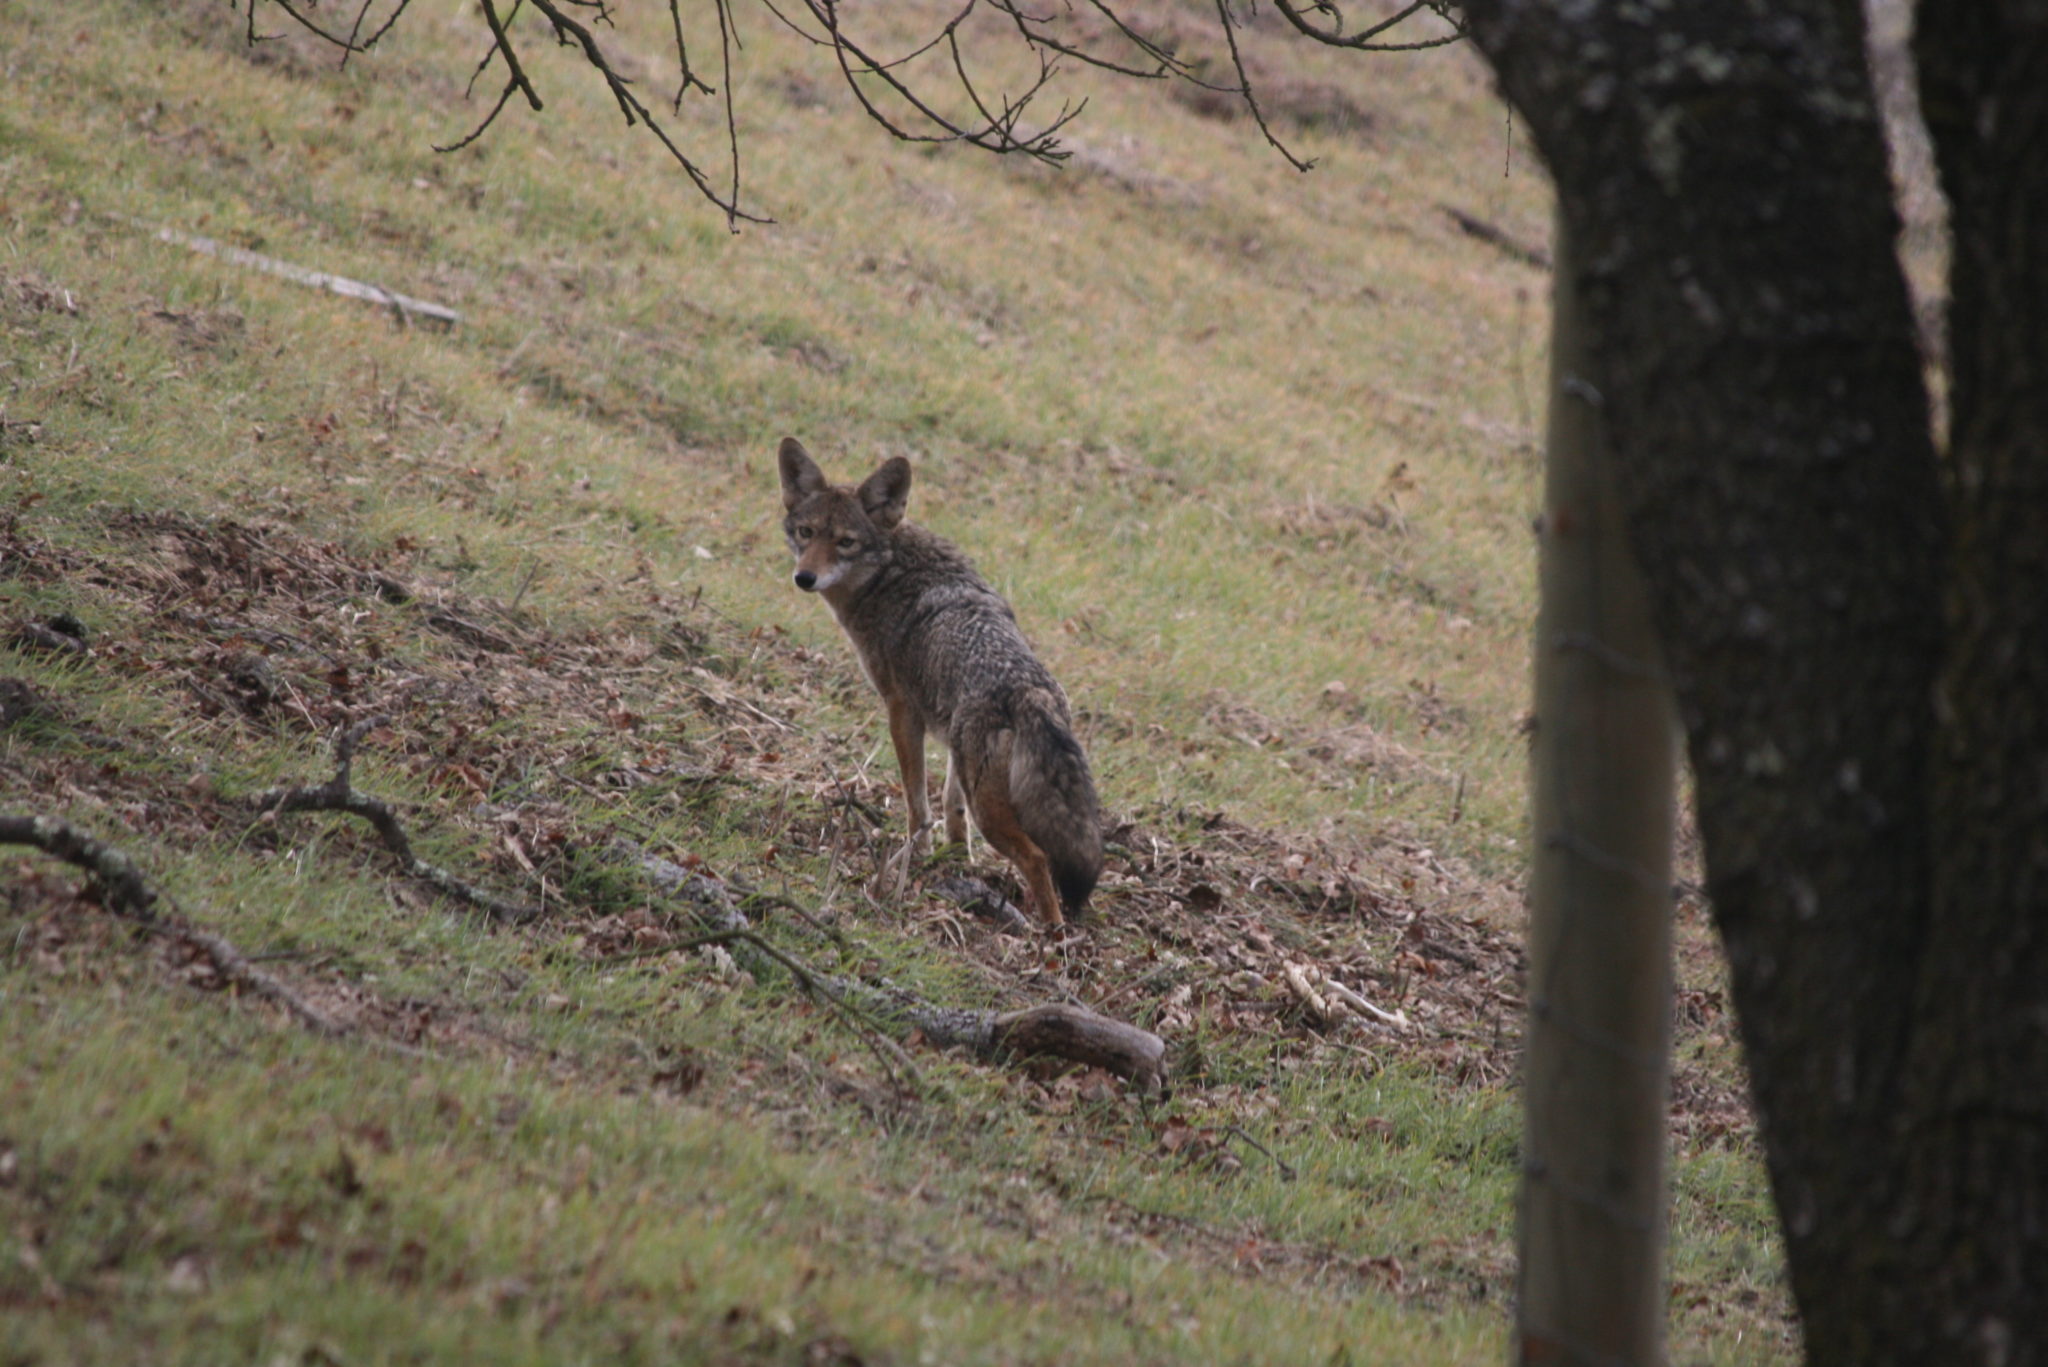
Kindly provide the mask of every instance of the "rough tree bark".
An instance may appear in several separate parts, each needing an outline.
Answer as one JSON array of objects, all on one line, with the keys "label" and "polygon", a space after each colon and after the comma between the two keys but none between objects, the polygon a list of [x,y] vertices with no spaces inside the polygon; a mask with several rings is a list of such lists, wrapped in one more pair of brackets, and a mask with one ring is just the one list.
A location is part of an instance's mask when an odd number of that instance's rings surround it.
[{"label": "rough tree bark", "polygon": [[1839,0],[1676,6],[1471,0],[1471,29],[1552,168],[1601,362],[1630,533],[1647,578],[1696,776],[1709,889],[1724,942],[1809,1356],[1815,1363],[2048,1361],[2048,921],[2042,904],[2048,849],[2048,600],[2043,243],[2048,80],[2040,2],[1977,0],[1922,9],[1925,98],[1955,212],[1955,497],[1945,498],[1905,286],[1893,249],[1897,227],[1856,5]]},{"label": "rough tree bark", "polygon": [[1572,286],[1575,249],[1561,224],[1557,237],[1545,491],[1540,525],[1540,604],[1536,635],[1527,1037],[1524,1066],[1524,1168],[1519,1227],[1518,1361],[1652,1364],[1663,1361],[1666,1113],[1670,1048],[1671,875],[1675,757],[1670,693],[1640,571],[1626,540],[1602,415],[1605,388]]},{"label": "rough tree bark", "polygon": [[[1871,1263],[1874,1277],[1922,1288],[1931,1323],[1916,1327],[1952,1360],[2011,1363],[2048,1361],[2048,5],[2036,0],[1922,1],[1917,42],[1922,98],[1950,206],[1953,256],[1949,336],[1951,416],[1949,506],[1953,532],[1947,581],[1949,642],[1936,696],[1931,927],[1916,981],[1905,1092],[1897,1125],[1899,1189],[1888,1192],[1891,1244]],[[1879,1326],[1897,1334],[1913,1330],[1898,1309]]]}]

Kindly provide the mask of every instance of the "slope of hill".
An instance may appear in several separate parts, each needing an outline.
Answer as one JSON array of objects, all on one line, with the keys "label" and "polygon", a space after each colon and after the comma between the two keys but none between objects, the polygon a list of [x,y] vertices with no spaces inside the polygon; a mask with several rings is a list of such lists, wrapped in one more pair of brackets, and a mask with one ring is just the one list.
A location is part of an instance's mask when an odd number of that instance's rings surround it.
[{"label": "slope of hill", "polygon": [[[1140,82],[1095,81],[1065,169],[887,140],[810,46],[744,8],[736,102],[750,201],[777,220],[733,234],[567,54],[530,35],[528,68],[548,98],[457,153],[478,37],[461,13],[410,13],[385,49],[342,67],[303,36],[251,44],[231,6],[85,0],[7,12],[0,154],[0,813],[62,817],[130,855],[164,900],[147,920],[72,867],[17,848],[0,852],[0,1234],[9,1362],[261,1361],[1468,1362],[1504,1352],[1515,1172],[1521,742],[1546,276],[1460,221],[1541,247],[1547,190],[1472,58],[1458,50],[1371,60],[1261,45],[1276,130],[1321,166],[1301,177],[1223,106]],[[911,515],[963,543],[1004,591],[1074,699],[1116,832],[1093,920],[1056,945],[991,922],[963,877],[1016,896],[1008,868],[953,852],[893,879],[902,820],[880,712],[821,607],[788,588],[771,452],[795,432],[842,478],[901,452],[916,465]],[[1717,979],[1695,909],[1685,909],[1673,1266],[1678,1360],[1773,1361],[1787,1345],[1777,1261]],[[1158,1031],[1171,1049],[1172,1095],[1142,1099],[1101,1073],[990,1062],[835,1001],[820,976],[983,1011],[1073,1001]],[[537,918],[508,925],[450,898],[345,813],[265,814],[257,795],[330,777],[336,732],[375,719],[353,761],[354,789],[390,803],[421,858]],[[448,331],[191,248],[196,238],[449,306]],[[649,92],[675,82],[651,8],[606,39]],[[715,157],[724,128],[702,100],[674,117],[686,144]],[[755,939],[706,944],[705,899],[750,916]],[[1315,986],[1333,979],[1380,1010],[1348,1012]],[[891,6],[896,42],[939,10]],[[695,872],[693,901],[652,870]]]}]

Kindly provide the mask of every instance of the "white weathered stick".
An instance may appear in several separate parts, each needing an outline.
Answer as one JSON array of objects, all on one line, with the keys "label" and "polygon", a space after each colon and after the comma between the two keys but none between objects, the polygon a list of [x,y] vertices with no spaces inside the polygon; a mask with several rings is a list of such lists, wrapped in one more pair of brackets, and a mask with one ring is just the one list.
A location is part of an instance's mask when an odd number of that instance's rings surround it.
[{"label": "white weathered stick", "polygon": [[1339,1017],[1339,1013],[1333,1011],[1328,1002],[1315,988],[1303,967],[1291,962],[1283,962],[1282,967],[1284,978],[1289,988],[1319,1022],[1326,1024],[1334,1023]]},{"label": "white weathered stick", "polygon": [[299,284],[391,308],[404,321],[416,317],[451,329],[459,323],[461,314],[446,306],[388,291],[379,286],[303,267],[203,236],[163,226],[153,232],[159,241],[188,248],[240,266],[269,273]]},{"label": "white weathered stick", "polygon": [[1404,1013],[1397,1011],[1389,1011],[1374,1004],[1355,991],[1325,974],[1321,986],[1330,997],[1359,1014],[1392,1027],[1406,1029],[1411,1027],[1411,1023]]}]

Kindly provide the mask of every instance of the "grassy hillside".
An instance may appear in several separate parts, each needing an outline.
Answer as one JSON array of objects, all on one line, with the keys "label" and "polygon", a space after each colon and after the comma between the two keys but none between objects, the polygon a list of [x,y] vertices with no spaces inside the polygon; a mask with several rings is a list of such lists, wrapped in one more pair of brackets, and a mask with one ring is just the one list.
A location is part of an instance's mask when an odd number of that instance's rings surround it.
[{"label": "grassy hillside", "polygon": [[[19,849],[0,851],[0,1296],[10,1328],[1,1361],[1472,1362],[1504,1354],[1512,1275],[1521,771],[1546,276],[1458,228],[1450,208],[1540,245],[1548,190],[1468,53],[1362,59],[1262,46],[1276,128],[1320,169],[1296,174],[1245,123],[1155,85],[1095,81],[1065,169],[889,141],[813,49],[746,8],[736,92],[749,201],[776,221],[735,232],[537,29],[526,60],[548,103],[443,156],[486,107],[463,92],[481,48],[463,11],[419,6],[385,48],[344,68],[299,36],[250,45],[232,6],[77,0],[0,16],[0,811],[62,816],[126,851],[167,898],[162,920],[140,925],[76,870]],[[899,452],[914,462],[913,515],[969,548],[1071,692],[1117,835],[1094,917],[1064,943],[1005,934],[946,893],[965,871],[1015,895],[1008,867],[949,852],[899,886],[884,869],[903,832],[885,726],[823,607],[789,587],[771,452],[793,432],[843,479]],[[1774,1361],[1788,1350],[1778,1263],[1712,954],[1685,911],[1673,1262],[1676,1361]],[[1172,1049],[1173,1095],[1144,1101],[1100,1074],[979,1062],[911,1034],[908,1064],[782,968],[696,939],[702,906],[665,892],[632,850],[702,873],[798,963],[967,1008],[1075,1001],[1159,1031]],[[260,815],[256,793],[328,778],[335,730],[374,717],[353,781],[396,807],[421,856],[541,917],[503,926],[406,875],[365,824],[337,814]],[[163,227],[446,304],[463,315],[447,332],[162,241]],[[1320,1020],[1285,985],[1288,964],[1328,972],[1405,1023]],[[216,932],[346,1034],[322,1038],[228,971],[192,930]],[[607,39],[652,93],[674,86],[653,7]],[[709,161],[725,133],[702,101],[673,125]],[[904,35],[938,8],[889,6]]]}]

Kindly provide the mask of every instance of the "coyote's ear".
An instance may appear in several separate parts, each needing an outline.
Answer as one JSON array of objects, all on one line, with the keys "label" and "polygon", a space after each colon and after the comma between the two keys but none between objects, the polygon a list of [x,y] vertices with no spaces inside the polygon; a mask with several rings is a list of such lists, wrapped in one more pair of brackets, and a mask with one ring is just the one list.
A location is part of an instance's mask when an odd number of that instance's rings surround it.
[{"label": "coyote's ear", "polygon": [[785,437],[780,444],[778,460],[785,507],[792,510],[806,498],[829,487],[827,479],[799,441],[792,437]]},{"label": "coyote's ear", "polygon": [[880,529],[887,530],[899,523],[904,515],[911,479],[911,466],[905,458],[898,456],[888,460],[864,481],[857,491],[860,503],[870,520]]}]

